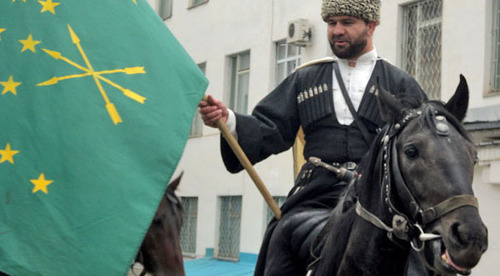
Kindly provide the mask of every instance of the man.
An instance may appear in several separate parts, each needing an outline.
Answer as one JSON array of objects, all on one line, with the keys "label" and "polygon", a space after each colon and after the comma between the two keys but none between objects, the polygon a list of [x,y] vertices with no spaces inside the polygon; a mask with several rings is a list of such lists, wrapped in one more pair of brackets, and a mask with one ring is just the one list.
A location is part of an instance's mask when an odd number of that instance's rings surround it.
[{"label": "man", "polygon": [[[236,135],[241,146],[252,163],[257,163],[270,155],[285,151],[293,145],[298,129],[302,127],[306,142],[303,154],[306,161],[310,157],[317,157],[326,163],[352,168],[352,164],[358,163],[366,152],[377,131],[384,124],[379,114],[375,93],[377,89],[377,82],[388,91],[395,94],[407,94],[423,99],[427,99],[419,85],[411,76],[378,57],[372,40],[374,32],[380,20],[380,0],[323,0],[321,15],[324,21],[328,24],[327,31],[328,40],[335,57],[311,63],[298,69],[284,80],[278,87],[257,104],[251,115],[243,115],[228,110],[222,102],[210,96],[198,105],[205,125],[214,127],[217,120],[221,118]],[[282,219],[278,221],[274,220],[269,224],[259,255],[255,275],[305,275],[307,263],[297,261],[296,253],[286,248],[298,246],[292,244],[296,238],[293,227],[296,215],[309,210],[330,210],[334,208],[346,185],[332,173],[309,162],[303,166],[294,186],[282,208]],[[224,139],[221,139],[221,154],[227,170],[233,173],[240,171],[242,167]],[[349,102],[343,95],[342,85],[352,104],[354,114],[350,111]],[[271,247],[274,254],[266,254]]]}]

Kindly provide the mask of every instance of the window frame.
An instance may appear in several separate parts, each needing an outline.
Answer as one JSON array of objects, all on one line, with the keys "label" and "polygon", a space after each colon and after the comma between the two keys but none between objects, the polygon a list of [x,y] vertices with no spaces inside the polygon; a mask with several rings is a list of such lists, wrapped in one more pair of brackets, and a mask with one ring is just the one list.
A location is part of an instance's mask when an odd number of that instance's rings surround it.
[{"label": "window frame", "polygon": [[[208,0],[189,0],[188,5],[188,9],[192,9],[203,5],[208,3],[210,1]],[[197,3],[195,2],[200,1]]]},{"label": "window frame", "polygon": [[[181,196],[181,202],[183,209],[183,224],[181,229],[180,238],[181,245],[182,251],[183,256],[192,257],[196,257],[196,243],[197,235],[198,213],[198,206],[199,198],[195,196]],[[189,241],[193,241],[194,245],[189,245],[189,247],[194,247],[194,251],[192,252],[185,251],[186,247],[185,242]],[[194,233],[194,237],[186,237],[184,236],[186,232],[186,227],[190,227],[191,231],[187,232],[189,234]],[[185,208],[190,206],[193,208]],[[194,222],[191,224],[192,220]],[[194,228],[194,230],[191,229]]]},{"label": "window frame", "polygon": [[500,95],[500,0],[493,0],[491,3],[492,13],[491,28],[491,57],[489,85],[489,89],[486,91],[485,96],[496,96]]},{"label": "window frame", "polygon": [[[193,117],[193,119],[190,130],[189,137],[190,138],[202,137],[203,135],[203,122],[201,118],[201,114],[197,111],[196,111]],[[202,62],[202,63],[197,64],[200,69],[203,73],[205,76],[206,74],[206,62]]]},{"label": "window frame", "polygon": [[[279,85],[295,68],[292,69],[288,68],[290,61],[295,61],[297,66],[301,65],[302,53],[302,47],[286,43],[286,40],[281,40],[276,42],[275,43],[275,86]],[[282,45],[285,47],[285,56],[282,58],[279,57],[279,50]],[[292,47],[297,47],[296,52],[297,51],[296,55],[292,56],[289,55],[290,49]],[[283,76],[281,76],[279,68],[283,63],[284,65]]]},{"label": "window frame", "polygon": [[[155,3],[157,3],[157,8],[159,17],[164,21],[171,18],[173,13],[173,0],[159,0]],[[168,15],[164,15],[163,12],[164,8],[163,7],[164,4],[169,4],[170,8],[169,13]]]},{"label": "window frame", "polygon": [[[248,114],[249,96],[250,80],[251,58],[251,54],[250,50],[246,50],[230,56],[228,57],[229,63],[229,87],[227,97],[228,101],[228,108],[236,112],[243,114]],[[248,76],[247,86],[245,87],[246,91],[240,91],[240,82],[245,75],[249,75]],[[248,55],[248,67],[244,68],[240,68],[242,65],[242,60],[245,55]]]},{"label": "window frame", "polygon": [[[401,5],[402,10],[401,47],[401,68],[411,74],[421,85],[428,94],[429,98],[436,100],[440,100],[442,93],[442,67],[443,57],[442,53],[443,49],[442,44],[443,34],[442,36],[443,18],[443,0],[420,0],[415,2],[411,2],[407,4]],[[439,27],[439,40],[438,44],[439,50],[433,53],[438,52],[438,60],[437,64],[438,70],[433,70],[436,68],[430,68],[426,69],[423,63],[430,63],[433,61],[428,61],[425,56],[421,56],[429,46],[425,44],[426,40],[422,40],[420,36],[429,33],[428,30],[435,26]],[[420,18],[423,13],[424,8],[426,8],[426,3],[441,2],[437,4],[440,6],[439,17],[427,18],[422,19]],[[412,9],[416,9],[416,19],[413,27],[416,33],[411,35],[410,30],[410,19],[407,15]],[[438,71],[437,83],[431,83],[428,88],[426,75],[436,75],[437,73],[430,74],[431,70]],[[415,44],[413,51],[413,57],[414,61],[409,61],[410,51],[410,43]],[[435,47],[436,45],[431,45]]]},{"label": "window frame", "polygon": [[[223,196],[218,196],[218,224],[217,229],[218,229],[216,241],[216,246],[214,252],[214,258],[223,260],[238,261],[239,259],[241,236],[242,213],[243,195],[225,195]],[[230,246],[235,246],[228,249],[230,251],[236,250],[236,252],[228,252],[230,253],[235,253],[235,256],[231,256],[225,255],[227,252],[223,252],[225,249],[220,245],[225,241],[221,240],[225,238],[222,232],[225,229],[229,229],[228,236],[228,240],[232,242]],[[232,222],[231,220],[235,218],[236,216],[239,222],[238,226],[238,230],[233,227],[236,225],[223,225],[224,221]],[[237,237],[233,236],[234,233],[235,235],[237,230]],[[224,200],[228,200],[227,204],[225,204]],[[224,214],[228,214],[228,216],[224,218]],[[236,203],[238,205],[233,208]],[[240,208],[235,210],[234,208]]]}]

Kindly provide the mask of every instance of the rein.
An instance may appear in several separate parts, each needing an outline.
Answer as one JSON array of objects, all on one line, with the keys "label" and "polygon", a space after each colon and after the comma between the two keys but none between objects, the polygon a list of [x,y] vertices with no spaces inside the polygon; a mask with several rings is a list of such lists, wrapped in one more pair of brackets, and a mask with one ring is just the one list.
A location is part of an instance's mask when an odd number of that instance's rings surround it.
[{"label": "rein", "polygon": [[[432,207],[426,209],[422,209],[411,192],[403,178],[400,171],[398,161],[398,154],[396,148],[396,142],[399,134],[404,127],[412,120],[421,115],[420,111],[413,110],[408,112],[404,118],[399,122],[388,127],[382,140],[383,146],[383,161],[381,166],[383,170],[382,183],[382,192],[385,203],[389,206],[388,210],[392,217],[392,225],[389,226],[376,216],[363,207],[358,199],[355,212],[364,219],[380,229],[386,231],[389,239],[399,245],[393,238],[394,236],[401,240],[409,242],[414,250],[418,251],[422,251],[426,241],[441,238],[441,236],[433,233],[425,233],[423,229],[428,224],[459,208],[466,206],[470,206],[478,208],[478,201],[476,197],[466,194],[452,196]],[[394,185],[398,193],[401,198],[401,202],[408,202],[409,206],[409,215],[398,210],[392,202],[391,192]],[[436,127],[438,135],[443,136],[449,136],[448,125],[442,122],[446,119],[442,116],[436,116]]]}]

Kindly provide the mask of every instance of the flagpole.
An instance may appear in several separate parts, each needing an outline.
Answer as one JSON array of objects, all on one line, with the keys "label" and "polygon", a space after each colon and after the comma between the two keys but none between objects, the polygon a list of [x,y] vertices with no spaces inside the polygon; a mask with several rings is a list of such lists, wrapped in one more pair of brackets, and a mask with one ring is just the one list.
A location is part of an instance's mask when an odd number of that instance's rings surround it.
[{"label": "flagpole", "polygon": [[[216,120],[216,125],[228,143],[230,147],[255,184],[257,188],[270,208],[274,215],[278,221],[281,217],[281,211],[277,204],[270,194],[268,190],[254,168],[246,155],[237,141],[231,133],[225,123],[221,119]],[[206,101],[207,100],[207,96],[204,96],[203,100]]]}]

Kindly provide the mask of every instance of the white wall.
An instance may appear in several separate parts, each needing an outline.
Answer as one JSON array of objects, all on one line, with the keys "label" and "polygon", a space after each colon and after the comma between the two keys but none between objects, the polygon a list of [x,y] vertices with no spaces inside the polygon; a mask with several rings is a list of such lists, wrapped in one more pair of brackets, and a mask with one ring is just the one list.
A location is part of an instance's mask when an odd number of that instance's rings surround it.
[{"label": "white wall", "polygon": [[[442,65],[441,70],[442,78],[442,100],[447,101],[453,94],[458,84],[460,74],[464,75],[468,82],[471,94],[469,107],[474,107],[500,104],[500,97],[482,97],[489,89],[491,50],[491,0],[455,0],[451,1],[443,0],[442,32]],[[400,53],[401,40],[393,35],[401,32],[401,6],[416,2],[413,0],[382,0],[381,24],[375,34],[375,43],[380,56],[387,58],[397,66],[401,66]]]},{"label": "white wall", "polygon": [[500,185],[489,183],[484,177],[484,171],[488,169],[488,164],[483,166],[477,166],[475,170],[475,176],[473,185],[475,194],[479,201],[479,211],[484,223],[488,229],[488,249],[482,258],[478,266],[473,271],[473,275],[497,275],[500,270],[499,253],[500,255],[500,217],[498,214],[500,207]]}]

